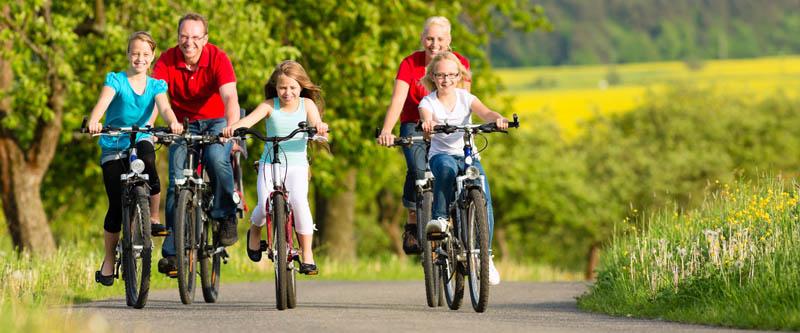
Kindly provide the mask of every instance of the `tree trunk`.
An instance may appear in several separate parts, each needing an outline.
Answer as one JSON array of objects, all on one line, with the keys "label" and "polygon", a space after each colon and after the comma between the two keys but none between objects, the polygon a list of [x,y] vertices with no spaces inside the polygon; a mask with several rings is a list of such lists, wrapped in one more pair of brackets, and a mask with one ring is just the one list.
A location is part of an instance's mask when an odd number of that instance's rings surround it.
[{"label": "tree trunk", "polygon": [[379,223],[389,237],[392,250],[399,258],[405,258],[404,252],[402,246],[402,238],[401,227],[404,215],[406,210],[401,203],[397,196],[385,189],[379,192],[377,201],[378,207]]},{"label": "tree trunk", "polygon": [[356,173],[356,169],[350,168],[344,172],[340,191],[334,194],[328,193],[315,193],[317,204],[317,216],[320,225],[321,241],[329,258],[344,261],[354,260],[356,256],[356,247],[354,233],[355,199]]},{"label": "tree trunk", "polygon": [[[33,138],[26,148],[21,147],[15,132],[0,126],[0,190],[6,222],[16,250],[20,252],[28,252],[37,255],[48,255],[54,253],[56,246],[49,226],[40,195],[42,180],[54,156],[62,127],[65,93],[65,89],[58,71],[61,60],[60,46],[55,43],[49,43],[49,50],[39,49],[33,50],[45,61],[49,94],[47,104],[53,115],[48,121],[41,117],[37,119],[33,132]],[[13,73],[10,63],[11,59],[0,58],[0,91],[9,90],[13,81]],[[50,1],[45,1],[42,5],[42,16],[48,26],[52,28],[52,19],[50,15]],[[11,113],[13,104],[9,98],[0,102],[1,114],[6,115]],[[8,40],[3,47],[8,50],[13,46]],[[9,9],[6,4],[2,9],[6,15]]]},{"label": "tree trunk", "polygon": [[590,245],[589,250],[587,256],[587,264],[585,274],[585,280],[594,280],[596,276],[596,269],[599,261],[600,251],[599,243],[595,242]]}]

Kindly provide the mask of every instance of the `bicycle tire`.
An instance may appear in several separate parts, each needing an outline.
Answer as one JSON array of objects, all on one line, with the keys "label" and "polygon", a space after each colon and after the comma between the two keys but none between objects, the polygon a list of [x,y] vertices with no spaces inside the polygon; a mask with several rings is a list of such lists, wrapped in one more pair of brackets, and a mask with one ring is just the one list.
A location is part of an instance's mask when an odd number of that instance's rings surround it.
[{"label": "bicycle tire", "polygon": [[467,219],[465,244],[467,255],[467,265],[470,294],[473,309],[477,312],[483,312],[487,309],[489,294],[489,280],[488,282],[489,271],[488,220],[485,198],[482,190],[478,188],[469,190],[467,196],[468,202],[466,215]]},{"label": "bicycle tire", "polygon": [[297,270],[294,267],[294,265],[288,265],[287,279],[288,278],[286,287],[287,291],[287,308],[292,309],[296,307],[296,274]]},{"label": "bicycle tire", "polygon": [[192,191],[188,189],[183,189],[179,194],[177,207],[175,213],[174,238],[176,254],[176,258],[178,263],[178,286],[180,298],[183,304],[191,304],[194,299],[194,288],[196,277],[196,262],[195,229],[197,214]]},{"label": "bicycle tire", "polygon": [[139,309],[143,308],[146,304],[149,292],[152,246],[150,235],[150,225],[149,220],[150,212],[148,191],[142,186],[135,186],[130,193],[132,204],[126,204],[126,208],[123,214],[122,267],[125,286],[127,305]]},{"label": "bicycle tire", "polygon": [[421,258],[421,263],[423,267],[426,299],[428,307],[435,307],[439,306],[439,295],[441,292],[437,287],[439,286],[438,271],[433,263],[435,259],[433,250],[436,246],[437,242],[428,240],[425,230],[426,225],[431,219],[432,198],[433,196],[431,191],[424,191],[421,195],[417,195],[417,205],[416,209],[418,230],[417,231],[419,245],[422,249]]},{"label": "bicycle tire", "polygon": [[214,231],[215,223],[213,220],[206,218],[203,222],[202,232],[200,236],[200,256],[199,254],[201,284],[203,297],[206,303],[215,303],[219,295],[221,260],[221,253],[214,253],[216,249],[220,245],[218,233]]},{"label": "bicycle tire", "polygon": [[273,215],[272,224],[273,222],[274,247],[273,251],[274,255],[275,280],[276,288],[276,309],[281,310],[286,309],[287,305],[288,292],[287,288],[288,272],[287,268],[288,264],[287,259],[288,255],[286,237],[286,228],[287,218],[286,203],[283,194],[276,191],[272,198],[272,202],[271,211]]},{"label": "bicycle tire", "polygon": [[447,254],[447,256],[443,258],[444,263],[441,267],[440,275],[442,280],[442,287],[446,303],[451,310],[458,310],[461,305],[464,293],[464,278],[458,268],[458,262],[456,259],[456,251],[453,244],[456,240],[451,237],[442,241],[440,246],[442,247]]}]

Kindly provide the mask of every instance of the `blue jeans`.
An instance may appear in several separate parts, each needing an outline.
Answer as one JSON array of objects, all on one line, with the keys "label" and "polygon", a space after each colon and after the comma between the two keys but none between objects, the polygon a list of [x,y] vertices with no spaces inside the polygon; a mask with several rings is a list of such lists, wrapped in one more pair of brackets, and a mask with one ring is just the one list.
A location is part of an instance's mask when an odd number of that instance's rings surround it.
[{"label": "blue jeans", "polygon": [[[429,162],[431,170],[435,177],[433,191],[432,219],[443,218],[448,219],[448,208],[455,199],[456,183],[456,177],[458,173],[466,168],[464,157],[459,155],[437,154],[432,157]],[[488,220],[489,236],[489,247],[491,248],[493,237],[493,230],[494,222],[491,195],[488,179],[482,166],[478,160],[473,160],[473,166],[477,167],[484,178],[484,189],[486,200]]]},{"label": "blue jeans", "polygon": [[[222,219],[236,214],[236,205],[233,200],[234,185],[232,169],[230,159],[232,144],[229,142],[225,144],[212,144],[204,146],[203,157],[203,164],[209,176],[214,193],[214,198],[209,216],[213,219]],[[175,185],[175,180],[184,178],[183,171],[187,155],[187,144],[179,139],[170,146],[169,163],[169,183],[166,201],[166,225],[169,230],[173,230],[176,200]],[[187,131],[194,134],[218,135],[225,127],[227,122],[223,117],[214,119],[200,120],[189,124]],[[175,256],[174,235],[170,232],[163,242],[162,249],[162,256]]]},{"label": "blue jeans", "polygon": [[[407,170],[403,190],[403,203],[406,208],[415,208],[416,196],[416,189],[415,182],[418,178],[423,180],[427,162],[426,158],[427,152],[425,143],[415,143],[408,147],[402,147],[407,166]],[[400,127],[400,136],[422,136],[424,132],[415,130],[417,123],[402,123]]]}]

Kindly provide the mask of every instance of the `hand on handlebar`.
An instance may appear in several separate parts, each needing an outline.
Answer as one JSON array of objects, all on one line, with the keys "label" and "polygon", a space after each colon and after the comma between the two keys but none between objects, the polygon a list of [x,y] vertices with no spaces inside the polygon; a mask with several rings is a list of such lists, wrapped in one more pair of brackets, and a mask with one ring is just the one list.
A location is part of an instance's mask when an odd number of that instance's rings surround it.
[{"label": "hand on handlebar", "polygon": [[230,137],[234,136],[235,129],[231,126],[227,126],[223,129],[222,134],[222,136],[226,138],[230,138]]},{"label": "hand on handlebar", "polygon": [[175,121],[169,125],[170,129],[173,134],[180,134],[184,132],[183,124],[177,121]]},{"label": "hand on handlebar", "polygon": [[502,130],[506,130],[508,129],[509,121],[508,119],[504,117],[499,117],[495,122],[497,129]]},{"label": "hand on handlebar", "polygon": [[88,132],[92,134],[96,134],[101,132],[103,128],[103,125],[98,122],[92,122],[88,124],[87,129],[88,127]]},{"label": "hand on handlebar", "polygon": [[316,127],[317,135],[325,137],[327,137],[327,133],[329,128],[327,123],[323,122],[319,122],[321,123],[316,124]]},{"label": "hand on handlebar", "polygon": [[389,147],[393,145],[394,144],[395,136],[390,132],[381,132],[377,138],[377,141],[380,145]]},{"label": "hand on handlebar", "polygon": [[421,125],[423,131],[428,135],[432,133],[435,125],[436,125],[436,122],[432,120],[426,120],[428,121],[423,121]]}]

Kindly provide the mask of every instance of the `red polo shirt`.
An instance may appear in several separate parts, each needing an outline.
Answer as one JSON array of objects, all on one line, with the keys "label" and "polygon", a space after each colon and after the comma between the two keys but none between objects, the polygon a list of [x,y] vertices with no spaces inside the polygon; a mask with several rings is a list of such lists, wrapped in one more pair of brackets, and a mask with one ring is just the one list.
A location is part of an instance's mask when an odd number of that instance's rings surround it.
[{"label": "red polo shirt", "polygon": [[218,89],[225,84],[236,81],[234,70],[230,60],[224,52],[214,45],[209,43],[204,46],[195,71],[187,70],[183,54],[177,46],[169,49],[163,53],[155,64],[152,77],[166,81],[171,105],[176,116],[180,122],[186,117],[191,121],[224,117],[225,112],[223,103]]},{"label": "red polo shirt", "polygon": [[[417,122],[420,118],[418,106],[423,97],[429,94],[426,88],[422,85],[420,81],[425,74],[426,65],[425,60],[425,51],[417,51],[408,56],[401,62],[396,78],[409,84],[409,91],[404,103],[400,118],[401,123],[412,122]],[[469,62],[466,58],[457,53],[453,52],[465,67],[468,71],[470,67]]]}]

